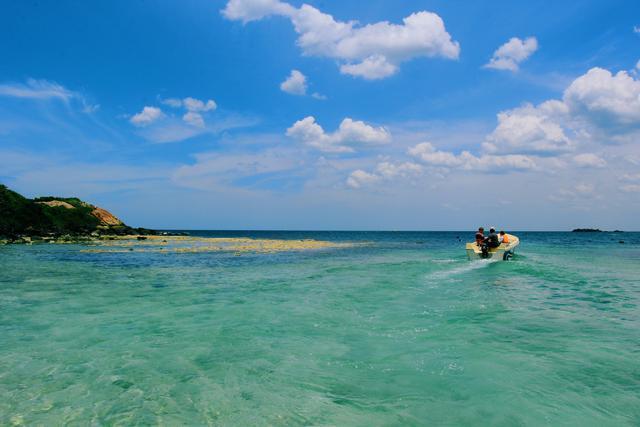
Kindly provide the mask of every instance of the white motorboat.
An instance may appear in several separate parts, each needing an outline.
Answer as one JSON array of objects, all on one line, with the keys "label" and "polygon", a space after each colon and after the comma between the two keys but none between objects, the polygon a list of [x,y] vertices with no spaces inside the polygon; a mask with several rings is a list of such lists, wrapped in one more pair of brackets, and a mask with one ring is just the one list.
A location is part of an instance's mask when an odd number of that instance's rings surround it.
[{"label": "white motorboat", "polygon": [[495,248],[490,248],[485,252],[482,251],[482,247],[475,242],[469,243],[466,244],[466,250],[469,260],[486,259],[508,260],[514,255],[514,249],[519,245],[519,237],[507,233],[508,241],[509,243],[505,244],[503,243],[499,246]]}]

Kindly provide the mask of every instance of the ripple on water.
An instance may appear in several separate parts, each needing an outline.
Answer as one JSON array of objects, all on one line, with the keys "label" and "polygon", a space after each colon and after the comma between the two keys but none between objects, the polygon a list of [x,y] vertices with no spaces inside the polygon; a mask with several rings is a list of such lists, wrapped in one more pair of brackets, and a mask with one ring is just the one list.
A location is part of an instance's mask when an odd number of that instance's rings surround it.
[{"label": "ripple on water", "polygon": [[[576,247],[580,237],[558,234],[523,234],[522,247],[512,262],[468,262],[456,238],[440,233],[370,233],[359,235],[368,245],[307,251],[236,255],[223,252],[179,254],[150,253],[82,253],[79,245],[0,248],[0,424],[31,425],[85,424],[252,425],[417,425],[424,424],[475,425],[633,425],[640,419],[639,327],[640,273],[633,243],[605,251],[602,243]],[[299,238],[329,239],[327,233],[295,235]]]}]

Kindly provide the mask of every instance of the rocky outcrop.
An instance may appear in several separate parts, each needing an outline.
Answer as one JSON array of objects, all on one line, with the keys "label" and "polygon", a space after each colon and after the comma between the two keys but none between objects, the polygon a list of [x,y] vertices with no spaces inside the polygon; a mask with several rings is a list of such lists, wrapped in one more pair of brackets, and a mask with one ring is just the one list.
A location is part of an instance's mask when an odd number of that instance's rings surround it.
[{"label": "rocky outcrop", "polygon": [[99,220],[101,225],[106,226],[121,226],[125,224],[122,221],[106,210],[98,207],[94,207],[96,208],[91,211],[91,214]]}]

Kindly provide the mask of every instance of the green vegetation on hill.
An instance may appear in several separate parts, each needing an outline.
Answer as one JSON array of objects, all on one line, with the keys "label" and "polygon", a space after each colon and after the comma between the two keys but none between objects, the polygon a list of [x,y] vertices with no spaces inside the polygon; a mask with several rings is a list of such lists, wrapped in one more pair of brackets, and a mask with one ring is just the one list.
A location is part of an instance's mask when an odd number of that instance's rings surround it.
[{"label": "green vegetation on hill", "polygon": [[0,236],[11,236],[30,233],[38,233],[50,229],[51,224],[47,217],[43,214],[43,210],[41,206],[15,192],[10,190],[5,185],[0,185]]},{"label": "green vegetation on hill", "polygon": [[42,197],[34,199],[28,199],[0,184],[0,237],[8,239],[14,239],[21,236],[49,236],[56,237],[65,235],[72,236],[84,236],[92,234],[153,234],[152,230],[140,229],[134,229],[124,224],[108,212],[76,198]]}]

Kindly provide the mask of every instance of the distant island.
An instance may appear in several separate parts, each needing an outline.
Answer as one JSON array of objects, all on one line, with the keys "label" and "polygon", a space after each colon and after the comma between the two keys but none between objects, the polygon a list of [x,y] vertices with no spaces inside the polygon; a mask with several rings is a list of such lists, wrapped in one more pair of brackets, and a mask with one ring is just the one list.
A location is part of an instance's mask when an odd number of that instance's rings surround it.
[{"label": "distant island", "polygon": [[[577,229],[573,229],[572,232],[580,232],[597,233],[602,232],[604,231],[599,229],[593,228],[575,228]],[[615,230],[612,232],[617,233],[621,233],[624,231],[619,230]]]},{"label": "distant island", "polygon": [[74,197],[70,198],[49,196],[29,199],[9,189],[4,185],[0,185],[0,243],[30,243],[36,241],[75,241],[91,239],[103,239],[109,236],[136,235],[142,236],[159,234],[154,230],[130,227],[108,211]]}]

